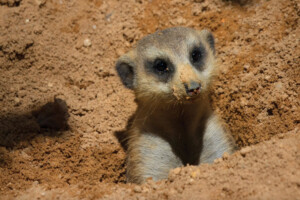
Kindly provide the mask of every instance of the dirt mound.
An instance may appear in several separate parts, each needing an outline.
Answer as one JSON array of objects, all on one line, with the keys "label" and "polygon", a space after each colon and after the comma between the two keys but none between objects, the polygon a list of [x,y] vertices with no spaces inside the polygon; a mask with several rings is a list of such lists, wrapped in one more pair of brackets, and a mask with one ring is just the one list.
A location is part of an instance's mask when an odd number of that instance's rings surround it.
[{"label": "dirt mound", "polygon": [[[0,1],[0,181],[0,196],[8,198],[30,199],[39,197],[51,199],[55,197],[80,199],[81,198],[165,198],[180,199],[207,198],[218,199],[265,198],[295,199],[299,198],[299,124],[300,120],[299,85],[300,70],[299,27],[299,2],[295,0],[287,1],[269,1],[265,0],[245,1],[216,0],[186,1],[171,0],[165,1],[152,0],[124,1],[79,0],[75,1],[54,0]],[[126,167],[124,163],[125,153],[114,136],[114,132],[124,129],[127,121],[136,108],[132,92],[125,89],[118,78],[114,69],[114,64],[117,58],[133,46],[141,37],[156,30],[174,26],[187,26],[199,29],[206,28],[211,29],[215,36],[218,60],[221,70],[212,95],[213,106],[223,119],[240,147],[245,147],[241,151],[229,157],[225,156],[214,164],[178,169],[171,173],[169,180],[154,183],[150,181],[142,186],[124,184]]]},{"label": "dirt mound", "polygon": [[254,146],[242,148],[241,151],[230,156],[226,155],[215,161],[213,165],[205,164],[198,166],[190,166],[182,168],[177,168],[171,171],[167,180],[156,182],[149,180],[143,185],[122,184],[114,185],[99,183],[97,185],[71,184],[65,187],[56,189],[48,190],[41,186],[38,182],[34,182],[25,192],[20,192],[16,199],[77,199],[86,198],[95,199],[101,197],[104,199],[299,199],[300,191],[300,156],[299,152],[300,146],[300,137],[299,130],[296,129],[288,133],[280,134],[268,141]]}]

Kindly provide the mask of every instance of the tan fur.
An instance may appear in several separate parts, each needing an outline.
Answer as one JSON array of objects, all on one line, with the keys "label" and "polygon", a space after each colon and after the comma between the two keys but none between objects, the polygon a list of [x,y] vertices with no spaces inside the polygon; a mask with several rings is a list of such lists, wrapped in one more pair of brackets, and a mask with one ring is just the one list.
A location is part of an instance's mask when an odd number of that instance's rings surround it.
[{"label": "tan fur", "polygon": [[[148,178],[159,180],[167,177],[170,169],[188,164],[196,165],[205,162],[210,162],[219,157],[225,152],[232,153],[236,148],[230,134],[224,130],[217,117],[210,108],[208,96],[211,84],[217,72],[214,53],[212,45],[209,41],[210,32],[206,30],[201,31],[197,31],[193,29],[178,27],[158,32],[150,35],[141,40],[134,49],[120,58],[117,63],[117,70],[124,84],[135,92],[138,107],[128,127],[127,134],[128,147],[127,152],[127,182],[142,183]],[[170,60],[174,67],[171,78],[166,81],[162,81],[152,70],[151,66],[147,66],[147,62],[157,58],[166,58]],[[205,50],[205,57],[203,65],[201,69],[196,69],[191,63],[189,55],[190,49],[200,42]],[[191,81],[201,83],[200,94],[194,98],[187,95],[186,87],[190,87]],[[173,67],[168,65],[167,73],[171,73]]]}]

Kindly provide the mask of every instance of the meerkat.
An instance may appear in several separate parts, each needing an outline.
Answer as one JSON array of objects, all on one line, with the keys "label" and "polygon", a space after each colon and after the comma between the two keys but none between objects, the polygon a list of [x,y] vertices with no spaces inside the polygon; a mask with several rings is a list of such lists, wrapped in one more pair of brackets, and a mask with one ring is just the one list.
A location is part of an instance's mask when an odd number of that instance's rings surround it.
[{"label": "meerkat", "polygon": [[128,134],[126,155],[127,169],[126,176],[128,182],[141,184],[150,177],[155,181],[167,178],[171,169],[187,165],[197,165],[201,163],[210,163],[221,156],[226,152],[230,154],[234,152],[236,147],[232,137],[222,126],[218,118],[211,108],[209,98],[210,87],[217,72],[214,38],[211,32],[207,30],[199,31],[191,28],[179,27],[172,27],[149,35],[141,39],[133,49],[119,58],[116,64],[116,70],[123,84],[128,88],[133,90],[136,98],[137,110],[127,126],[126,134]]}]

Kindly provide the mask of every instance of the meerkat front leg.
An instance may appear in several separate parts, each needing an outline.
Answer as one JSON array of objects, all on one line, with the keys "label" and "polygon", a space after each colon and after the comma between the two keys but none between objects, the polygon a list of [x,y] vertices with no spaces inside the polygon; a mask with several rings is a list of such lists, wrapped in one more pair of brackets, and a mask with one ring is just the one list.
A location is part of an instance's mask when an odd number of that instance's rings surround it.
[{"label": "meerkat front leg", "polygon": [[170,170],[177,167],[183,166],[181,160],[174,154],[170,145],[165,140],[158,136],[154,135],[150,133],[143,133],[132,140],[128,148],[127,157],[127,181],[135,183],[143,183],[147,178],[151,178],[155,181],[167,178]]},{"label": "meerkat front leg", "polygon": [[230,154],[234,152],[237,148],[231,135],[225,131],[226,130],[222,127],[221,123],[218,118],[215,114],[212,114],[208,119],[206,128],[204,132],[203,143],[202,151],[200,157],[200,163],[211,163],[216,159],[222,157],[222,155],[226,152]]}]

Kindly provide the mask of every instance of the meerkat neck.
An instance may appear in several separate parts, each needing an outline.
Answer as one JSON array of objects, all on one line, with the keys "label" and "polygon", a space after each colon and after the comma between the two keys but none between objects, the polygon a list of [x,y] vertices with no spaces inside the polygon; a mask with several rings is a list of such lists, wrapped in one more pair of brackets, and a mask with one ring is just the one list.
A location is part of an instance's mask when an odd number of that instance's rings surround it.
[{"label": "meerkat neck", "polygon": [[[171,132],[177,134],[194,135],[199,127],[199,121],[205,120],[211,111],[210,110],[209,99],[206,97],[201,99],[201,101],[186,103],[182,103],[163,105],[165,104],[154,105],[150,103],[148,104],[142,103],[144,104],[138,104],[136,115],[136,125],[145,130],[151,132],[163,132],[167,134],[172,134],[168,132]],[[170,129],[166,130],[165,127],[174,127],[174,130]],[[182,131],[176,131],[176,129],[180,129]]]}]

